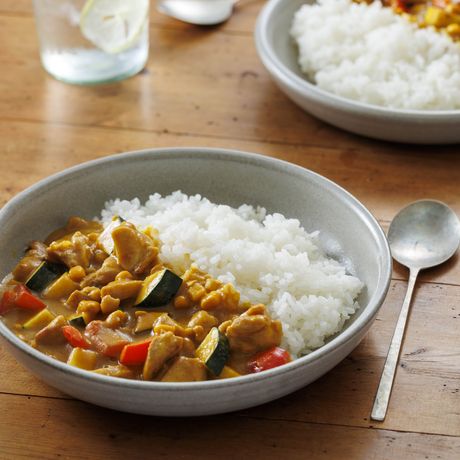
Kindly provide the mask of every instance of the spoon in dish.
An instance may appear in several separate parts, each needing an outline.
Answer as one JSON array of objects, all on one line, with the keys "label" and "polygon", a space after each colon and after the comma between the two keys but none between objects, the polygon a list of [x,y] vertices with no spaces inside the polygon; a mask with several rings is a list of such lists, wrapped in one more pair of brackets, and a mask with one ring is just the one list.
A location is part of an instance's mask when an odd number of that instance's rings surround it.
[{"label": "spoon in dish", "polygon": [[162,13],[182,21],[196,25],[216,25],[229,19],[233,12],[233,8],[236,2],[235,0],[160,0],[157,5],[157,9]]},{"label": "spoon in dish", "polygon": [[402,343],[413,291],[419,271],[428,268],[441,264],[453,256],[460,244],[460,223],[456,215],[448,206],[441,202],[432,200],[420,200],[409,205],[398,213],[391,223],[388,234],[388,238],[393,258],[410,270],[409,281],[406,294],[397,323],[386,360],[372,410],[371,419],[378,421],[383,421],[386,414]]}]

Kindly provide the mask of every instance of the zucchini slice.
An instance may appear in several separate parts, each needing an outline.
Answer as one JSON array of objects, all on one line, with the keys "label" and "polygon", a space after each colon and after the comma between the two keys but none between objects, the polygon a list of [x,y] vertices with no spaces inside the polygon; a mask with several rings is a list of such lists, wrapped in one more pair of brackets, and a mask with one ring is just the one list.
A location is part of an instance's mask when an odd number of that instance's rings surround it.
[{"label": "zucchini slice", "polygon": [[86,327],[86,323],[82,315],[78,316],[76,316],[68,320],[69,324],[77,328],[84,328]]},{"label": "zucchini slice", "polygon": [[66,298],[73,292],[79,288],[79,284],[71,279],[68,272],[65,272],[64,274],[47,286],[42,294],[45,299],[59,299]]},{"label": "zucchini slice", "polygon": [[219,376],[222,372],[229,357],[229,345],[227,337],[222,333],[221,333],[217,327],[213,327],[200,345],[196,351],[196,355],[206,366],[211,373],[215,376]]},{"label": "zucchini slice", "polygon": [[21,326],[25,329],[39,329],[44,327],[50,323],[51,321],[55,319],[55,315],[50,312],[46,307]]},{"label": "zucchini slice", "polygon": [[232,378],[237,377],[242,375],[240,374],[230,367],[226,365],[225,365],[222,371],[218,377],[220,379]]},{"label": "zucchini slice", "polygon": [[56,264],[48,261],[44,261],[38,266],[34,272],[30,275],[25,284],[25,286],[34,291],[39,292],[43,290],[52,282],[62,275],[67,269],[64,265]]},{"label": "zucchini slice", "polygon": [[155,312],[137,311],[135,312],[136,320],[136,325],[134,331],[136,334],[148,330],[152,330],[154,324],[162,315],[168,313],[155,311]]},{"label": "zucchini slice", "polygon": [[177,292],[182,284],[182,279],[171,271],[165,268],[164,270],[149,276],[145,279],[135,302],[135,306],[141,308],[152,308],[167,305]]},{"label": "zucchini slice", "polygon": [[96,366],[98,355],[98,353],[94,351],[76,347],[72,349],[72,350],[66,363],[72,366],[87,370],[94,370]]}]

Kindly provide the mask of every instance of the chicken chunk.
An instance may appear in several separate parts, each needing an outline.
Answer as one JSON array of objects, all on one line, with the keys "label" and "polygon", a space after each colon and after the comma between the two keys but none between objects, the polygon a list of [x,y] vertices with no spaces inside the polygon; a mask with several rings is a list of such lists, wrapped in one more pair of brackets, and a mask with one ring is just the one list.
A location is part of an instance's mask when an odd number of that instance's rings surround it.
[{"label": "chicken chunk", "polygon": [[101,296],[100,289],[92,286],[87,286],[80,290],[76,290],[67,298],[66,305],[72,309],[76,309],[80,303],[80,302],[84,300],[93,301],[99,302],[101,300]]},{"label": "chicken chunk", "polygon": [[168,313],[162,313],[162,314],[158,316],[153,325],[153,326],[164,325],[168,325],[174,327],[178,326],[178,323],[171,318]]},{"label": "chicken chunk", "polygon": [[88,221],[82,218],[73,216],[69,218],[65,227],[60,228],[53,232],[46,238],[45,243],[49,244],[56,240],[69,239],[74,232],[79,231],[85,235],[94,232],[101,232],[103,228],[102,224],[96,221]]},{"label": "chicken chunk", "polygon": [[55,345],[67,342],[62,332],[62,327],[68,325],[67,321],[63,315],[59,315],[46,326],[38,332],[35,336],[35,344]]},{"label": "chicken chunk", "polygon": [[189,321],[188,326],[193,328],[194,326],[201,325],[206,331],[206,335],[210,331],[212,327],[218,326],[218,320],[212,315],[203,310],[200,310],[193,315]]},{"label": "chicken chunk", "polygon": [[158,253],[158,249],[155,244],[154,240],[145,234],[138,231],[135,226],[127,222],[125,222],[112,231],[112,238],[114,243],[115,253],[121,267],[130,272],[136,274],[144,273],[148,270],[155,264]]},{"label": "chicken chunk", "polygon": [[131,338],[127,335],[119,331],[110,328],[105,322],[97,320],[92,320],[87,326],[85,330],[85,335],[90,341],[98,352],[110,357],[118,357],[125,345],[131,342]]},{"label": "chicken chunk", "polygon": [[152,340],[149,347],[147,356],[143,370],[143,376],[144,380],[151,380],[159,371],[167,361],[175,356],[180,352],[183,345],[183,338],[175,336],[172,332],[166,332],[159,335],[155,335]]},{"label": "chicken chunk", "polygon": [[119,273],[123,270],[118,263],[116,257],[110,256],[105,259],[102,265],[99,269],[92,273],[86,276],[81,283],[82,287],[89,286],[103,286],[113,281]]},{"label": "chicken chunk", "polygon": [[134,378],[135,376],[134,371],[128,367],[121,364],[116,365],[108,365],[93,371],[95,373],[114,377],[127,378]]},{"label": "chicken chunk", "polygon": [[114,298],[122,300],[137,296],[138,293],[141,288],[143,281],[139,280],[120,279],[120,280],[113,281],[108,284],[101,289],[101,293],[102,297],[109,295]]},{"label": "chicken chunk", "polygon": [[180,356],[175,360],[171,366],[165,373],[161,379],[162,382],[174,382],[197,381],[203,381],[207,379],[206,367],[199,359]]},{"label": "chicken chunk", "polygon": [[124,325],[129,319],[129,315],[125,312],[121,310],[117,310],[108,315],[108,316],[105,320],[106,325],[111,328],[114,329],[118,328]]},{"label": "chicken chunk", "polygon": [[234,288],[233,284],[227,283],[221,287],[216,290],[210,292],[201,299],[200,305],[203,310],[213,310],[217,309],[231,313],[237,313],[239,310],[240,293]]},{"label": "chicken chunk", "polygon": [[185,336],[181,352],[182,357],[183,356],[190,357],[194,358],[195,356],[196,348],[194,342],[190,339],[186,337]]},{"label": "chicken chunk", "polygon": [[200,310],[193,315],[188,323],[188,327],[192,328],[195,332],[195,335],[198,342],[200,342],[204,339],[211,329],[219,324],[219,321],[212,315],[203,310]]},{"label": "chicken chunk", "polygon": [[282,326],[280,322],[273,320],[267,315],[265,305],[259,304],[250,308],[244,313],[233,320],[234,321],[224,323],[221,328],[228,338],[231,350],[246,353],[254,353],[280,344],[282,337]]},{"label": "chicken chunk", "polygon": [[134,332],[139,333],[147,330],[151,330],[153,328],[154,324],[164,312],[155,312],[139,311],[139,310],[135,312],[136,324]]},{"label": "chicken chunk", "polygon": [[87,236],[78,231],[72,235],[71,240],[63,240],[52,242],[48,248],[47,254],[50,260],[61,262],[65,264],[69,268],[76,266],[81,266],[86,270],[89,266],[93,255],[89,240]]}]

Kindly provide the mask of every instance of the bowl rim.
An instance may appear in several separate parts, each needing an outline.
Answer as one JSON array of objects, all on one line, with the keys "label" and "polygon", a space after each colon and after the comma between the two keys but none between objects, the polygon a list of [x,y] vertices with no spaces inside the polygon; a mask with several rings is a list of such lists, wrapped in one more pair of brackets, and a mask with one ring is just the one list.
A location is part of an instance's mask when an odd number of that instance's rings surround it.
[{"label": "bowl rim", "polygon": [[107,156],[79,164],[50,175],[25,189],[8,201],[0,211],[0,222],[24,200],[32,193],[38,193],[42,187],[46,187],[56,182],[66,181],[73,176],[83,174],[90,169],[104,167],[107,163],[118,162],[122,164],[127,160],[141,161],[150,156],[154,162],[156,158],[164,159],[172,156],[192,158],[206,158],[242,163],[250,163],[259,167],[280,170],[303,177],[308,176],[310,180],[321,183],[327,190],[345,201],[365,223],[382,251],[379,255],[380,273],[375,292],[361,314],[350,326],[324,345],[308,354],[282,366],[259,373],[240,376],[231,379],[211,380],[200,382],[164,382],[133,380],[102,375],[76,368],[40,352],[21,340],[0,319],[0,336],[29,357],[59,372],[94,383],[114,385],[120,387],[145,390],[197,391],[232,387],[237,385],[263,381],[277,375],[288,374],[307,364],[318,360],[349,342],[372,322],[383,302],[389,289],[392,272],[392,261],[389,247],[385,234],[375,218],[360,201],[339,185],[323,176],[310,170],[286,161],[259,154],[229,149],[202,147],[175,147],[171,148],[154,148],[131,151]]},{"label": "bowl rim", "polygon": [[[422,123],[435,121],[439,122],[443,121],[453,123],[460,121],[460,109],[438,110],[425,110],[390,108],[349,99],[321,89],[306,79],[300,77],[281,61],[271,45],[268,35],[268,25],[277,19],[276,11],[282,3],[287,3],[288,0],[269,0],[260,13],[257,19],[254,34],[257,51],[261,60],[269,72],[274,74],[282,83],[293,90],[330,107],[337,109],[337,105],[341,109],[350,113],[359,113],[378,118],[391,118],[397,121],[416,121]],[[305,4],[310,3],[305,0]]]}]

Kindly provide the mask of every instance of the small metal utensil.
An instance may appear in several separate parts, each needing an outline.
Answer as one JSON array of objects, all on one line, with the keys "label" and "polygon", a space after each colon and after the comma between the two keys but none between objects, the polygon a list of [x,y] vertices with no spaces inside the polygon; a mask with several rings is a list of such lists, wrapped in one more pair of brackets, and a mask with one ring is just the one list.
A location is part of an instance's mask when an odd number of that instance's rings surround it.
[{"label": "small metal utensil", "polygon": [[216,25],[229,19],[232,14],[234,6],[236,2],[235,0],[162,0],[157,3],[157,9],[162,13],[182,21],[196,25]]},{"label": "small metal utensil", "polygon": [[388,234],[388,238],[393,258],[410,269],[410,273],[408,287],[388,353],[374,403],[371,418],[377,421],[383,421],[386,414],[400,352],[413,291],[419,271],[428,268],[441,264],[453,256],[460,244],[460,223],[456,215],[448,206],[441,202],[432,200],[422,200],[413,203],[401,210],[392,221]]}]

